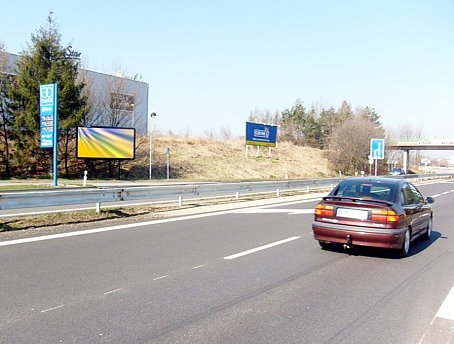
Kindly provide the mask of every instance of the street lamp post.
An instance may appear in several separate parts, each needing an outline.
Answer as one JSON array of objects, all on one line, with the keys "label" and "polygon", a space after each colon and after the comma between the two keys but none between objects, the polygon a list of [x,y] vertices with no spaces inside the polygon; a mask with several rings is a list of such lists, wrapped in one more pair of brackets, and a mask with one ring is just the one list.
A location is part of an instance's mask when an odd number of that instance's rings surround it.
[{"label": "street lamp post", "polygon": [[149,128],[149,180],[151,180],[152,172],[152,130],[151,121],[155,116],[156,118],[156,113],[152,112],[150,115],[150,125],[148,126]]}]

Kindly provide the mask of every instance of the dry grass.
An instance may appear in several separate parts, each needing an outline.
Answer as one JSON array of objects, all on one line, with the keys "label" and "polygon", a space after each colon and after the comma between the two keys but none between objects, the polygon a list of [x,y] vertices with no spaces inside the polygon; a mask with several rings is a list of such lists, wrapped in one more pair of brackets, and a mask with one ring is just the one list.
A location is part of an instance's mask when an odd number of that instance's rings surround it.
[{"label": "dry grass", "polygon": [[[166,176],[167,157],[166,150],[170,149],[169,161],[170,169],[170,175],[172,179],[224,181],[275,179],[281,180],[286,179],[319,178],[333,176],[333,172],[329,170],[327,160],[323,155],[322,151],[306,147],[299,147],[286,142],[279,143],[276,147],[270,149],[265,147],[258,148],[249,145],[247,155],[244,140],[219,140],[199,138],[164,137],[155,137],[152,142],[153,146],[152,154],[153,178],[162,178]],[[139,137],[135,163],[148,167],[149,161],[149,142],[147,137]]]}]

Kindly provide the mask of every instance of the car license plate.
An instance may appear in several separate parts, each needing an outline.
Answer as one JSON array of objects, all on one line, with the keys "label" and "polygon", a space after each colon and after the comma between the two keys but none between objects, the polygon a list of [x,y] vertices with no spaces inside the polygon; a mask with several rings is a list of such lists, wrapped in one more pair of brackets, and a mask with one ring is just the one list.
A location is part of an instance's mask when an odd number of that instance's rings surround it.
[{"label": "car license plate", "polygon": [[336,214],[336,216],[341,217],[353,218],[362,220],[366,220],[368,217],[368,211],[366,210],[362,210],[343,208],[338,208]]}]

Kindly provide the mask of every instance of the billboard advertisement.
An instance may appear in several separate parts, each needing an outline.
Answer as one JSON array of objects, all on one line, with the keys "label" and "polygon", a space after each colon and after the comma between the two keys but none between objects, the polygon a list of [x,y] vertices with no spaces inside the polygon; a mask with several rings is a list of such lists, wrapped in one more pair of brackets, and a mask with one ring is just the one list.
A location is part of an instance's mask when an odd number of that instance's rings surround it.
[{"label": "billboard advertisement", "polygon": [[250,145],[270,147],[275,147],[276,145],[277,129],[277,125],[263,124],[251,122],[246,122],[246,145]]},{"label": "billboard advertisement", "polygon": [[57,88],[57,84],[47,84],[43,85],[40,85],[40,142],[41,148],[54,148],[54,135],[58,135],[54,131],[55,126],[56,127],[55,123],[57,120],[58,93]]},{"label": "billboard advertisement", "polygon": [[135,128],[107,127],[77,127],[77,149],[76,154],[77,158],[111,159],[135,159]]}]

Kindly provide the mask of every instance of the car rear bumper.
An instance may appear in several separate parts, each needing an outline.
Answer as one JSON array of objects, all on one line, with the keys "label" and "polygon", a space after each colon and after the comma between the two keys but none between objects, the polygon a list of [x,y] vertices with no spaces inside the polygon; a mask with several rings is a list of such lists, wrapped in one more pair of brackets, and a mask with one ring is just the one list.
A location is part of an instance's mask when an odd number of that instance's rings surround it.
[{"label": "car rear bumper", "polygon": [[347,244],[351,245],[393,249],[398,249],[402,247],[406,228],[400,229],[385,229],[367,228],[355,226],[338,225],[336,224],[314,221],[312,224],[313,233],[316,240],[324,242]]}]

